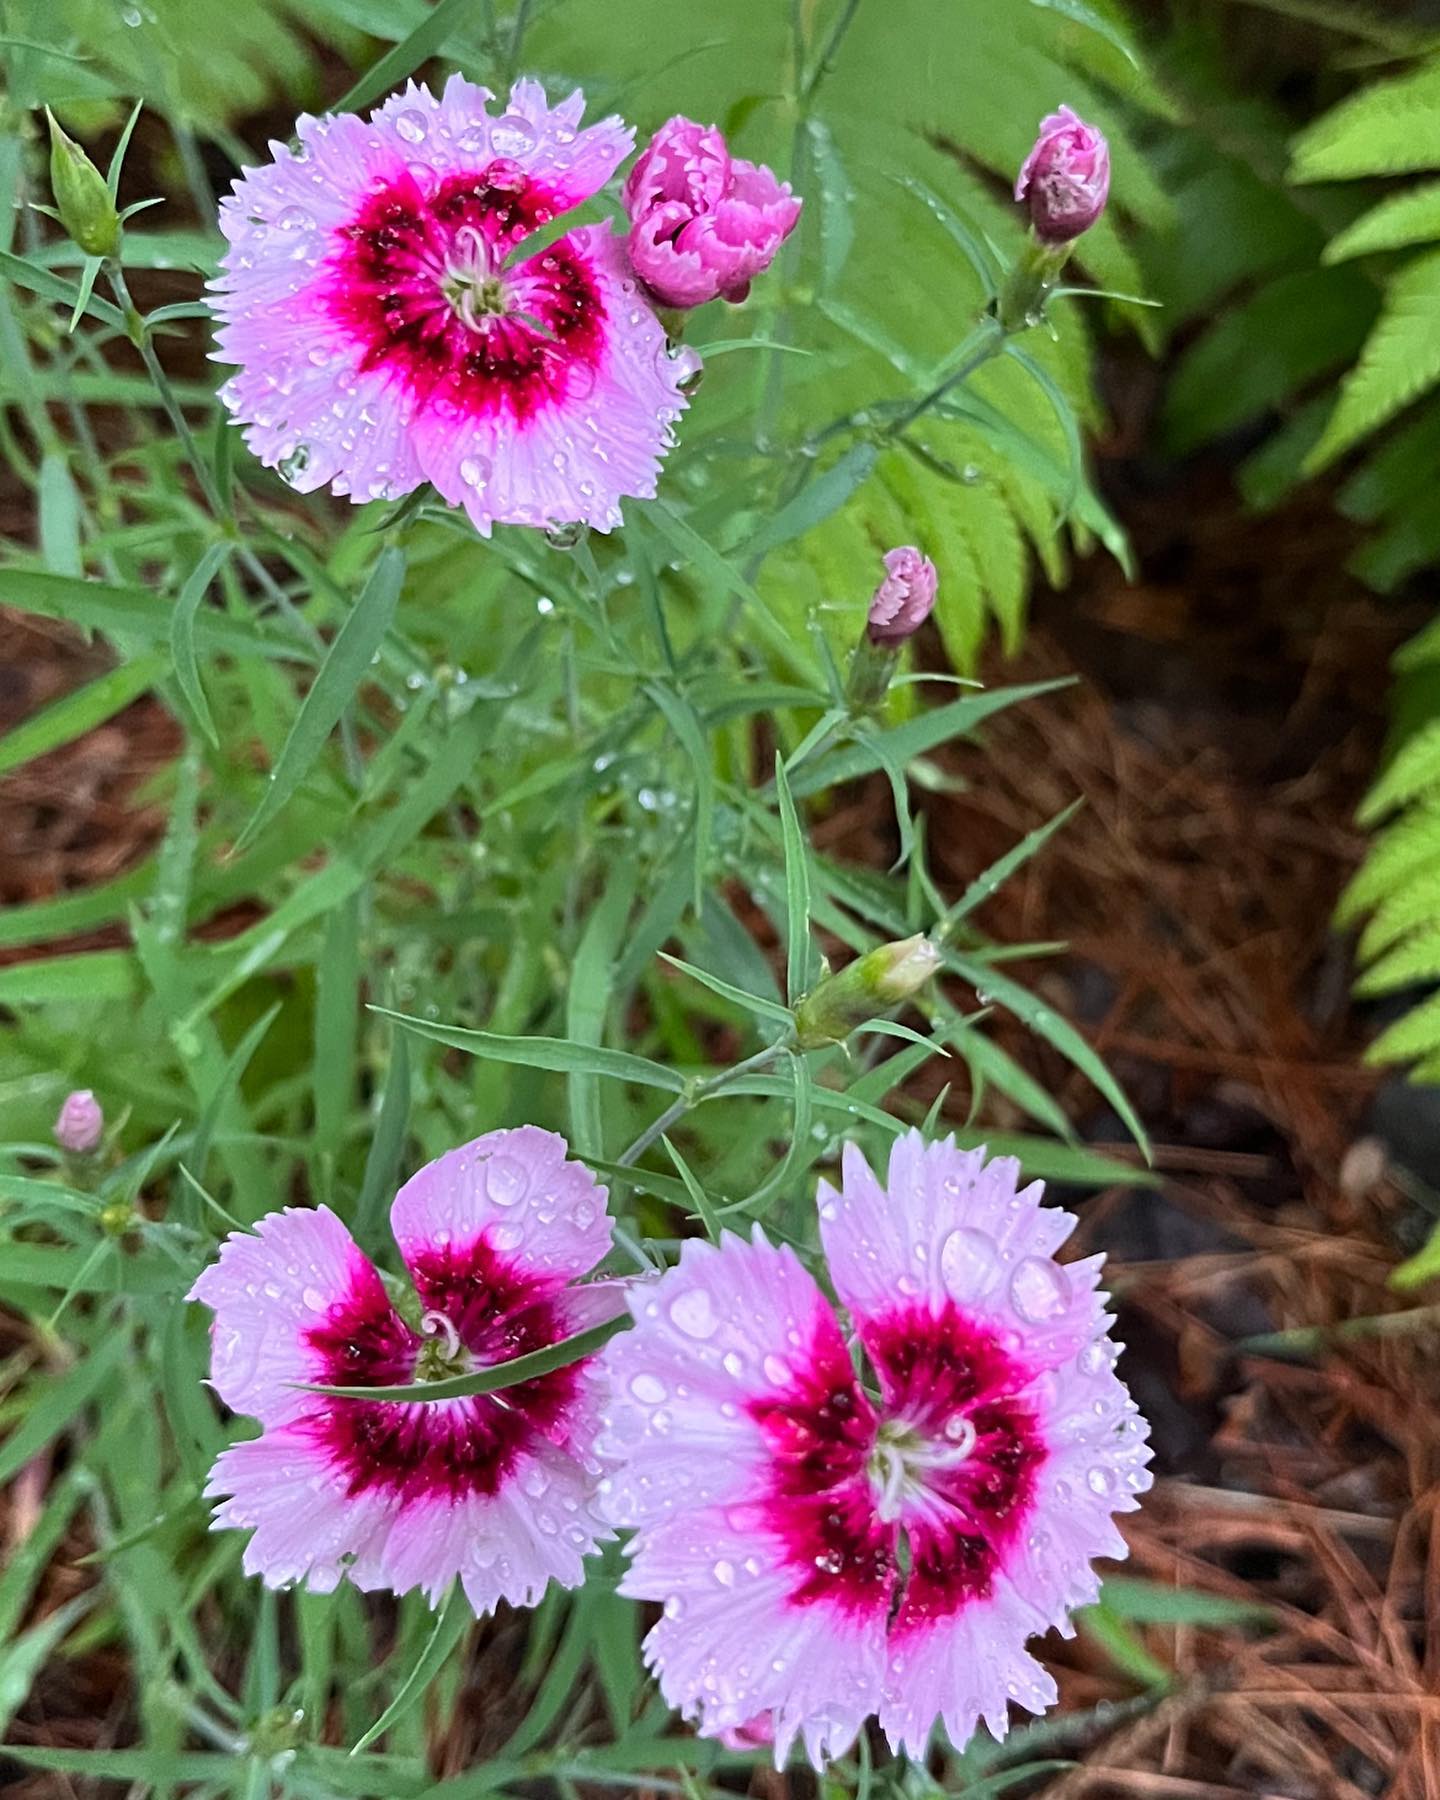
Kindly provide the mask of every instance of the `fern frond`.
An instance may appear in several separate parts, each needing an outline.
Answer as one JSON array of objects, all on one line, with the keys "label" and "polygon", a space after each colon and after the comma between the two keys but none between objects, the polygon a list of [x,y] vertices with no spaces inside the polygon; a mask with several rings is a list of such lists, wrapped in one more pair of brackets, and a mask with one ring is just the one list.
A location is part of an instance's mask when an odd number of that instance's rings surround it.
[{"label": "fern frond", "polygon": [[[1440,381],[1440,250],[1417,257],[1396,277],[1387,290],[1380,319],[1365,344],[1358,363],[1344,381],[1336,408],[1307,465],[1311,471],[1319,470],[1405,408]],[[1440,92],[1438,88],[1436,118],[1440,123]]]},{"label": "fern frond", "polygon": [[[1355,989],[1359,995],[1373,996],[1395,991],[1424,982],[1440,979],[1440,918],[1424,927],[1416,930],[1392,950],[1376,959],[1356,980]],[[1440,883],[1436,883],[1434,893],[1440,896]]]},{"label": "fern frond", "polygon": [[1334,238],[1325,249],[1323,260],[1329,265],[1362,255],[1401,248],[1440,239],[1440,181],[1431,181],[1391,196],[1364,214]]},{"label": "fern frond", "polygon": [[1389,1027],[1367,1048],[1365,1061],[1377,1064],[1407,1062],[1434,1056],[1440,1049],[1440,993],[1432,996]]},{"label": "fern frond", "polygon": [[1290,175],[1295,182],[1327,181],[1440,168],[1440,58],[1437,54],[1401,76],[1365,86],[1318,119],[1295,140]]}]

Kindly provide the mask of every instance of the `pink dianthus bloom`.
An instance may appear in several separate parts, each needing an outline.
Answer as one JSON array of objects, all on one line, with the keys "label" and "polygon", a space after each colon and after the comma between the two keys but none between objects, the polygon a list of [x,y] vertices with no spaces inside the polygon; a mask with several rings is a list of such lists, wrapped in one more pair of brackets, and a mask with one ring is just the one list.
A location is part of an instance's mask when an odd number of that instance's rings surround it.
[{"label": "pink dianthus bloom", "polygon": [[635,270],[658,300],[668,307],[690,308],[720,297],[733,302],[744,301],[753,278],[767,268],[798,220],[802,203],[767,167],[732,157],[720,131],[676,115],[659,130],[634,164],[623,189],[623,201],[632,222],[628,248]]},{"label": "pink dianthus bloom", "polygon": [[582,1559],[611,1534],[592,1508],[598,1466],[593,1448],[602,1391],[594,1357],[486,1395],[429,1402],[379,1402],[308,1394],[298,1385],[381,1386],[417,1383],[504,1362],[548,1346],[622,1311],[615,1284],[570,1285],[604,1257],[612,1237],[605,1192],[554,1133],[528,1126],[490,1133],[427,1164],[402,1187],[391,1208],[392,1230],[418,1296],[418,1330],[393,1306],[378,1272],[329,1208],[288,1208],[261,1219],[254,1233],[232,1233],[188,1296],[213,1308],[211,1383],[227,1405],[262,1422],[262,1436],[234,1444],[217,1458],[206,1493],[222,1497],[213,1525],[252,1529],[243,1567],[273,1587],[304,1580],[312,1591],[329,1592],[345,1574],[361,1589],[423,1590],[434,1605],[457,1576],[478,1615],[504,1600],[534,1604],[552,1578],[571,1588],[583,1579]]},{"label": "pink dianthus bloom", "polygon": [[272,142],[272,163],[245,172],[220,208],[229,247],[212,288],[220,326],[216,359],[240,368],[220,391],[256,456],[305,492],[325,487],[358,501],[403,496],[428,481],[487,536],[493,523],[617,526],[622,497],[653,495],[671,424],[684,406],[684,367],[669,359],[663,330],[644,300],[608,223],[579,226],[533,253],[524,240],[599,191],[631,147],[634,133],[615,116],[581,130],[584,96],[578,91],[551,108],[539,83],[519,80],[499,118],[488,112],[489,91],[455,75],[439,98],[413,82],[365,119],[352,114],[298,120],[298,150]]},{"label": "pink dianthus bloom", "polygon": [[601,1506],[613,1523],[637,1527],[622,1592],[663,1604],[644,1651],[667,1699],[709,1736],[734,1744],[772,1733],[778,1767],[798,1735],[816,1766],[844,1752],[873,1713],[893,1746],[922,1756],[937,1718],[960,1747],[981,1720],[1000,1737],[1012,1699],[1037,1712],[1055,1701],[1055,1682],[1024,1646],[1098,1593],[1092,1558],[1126,1554],[1111,1514],[1134,1509],[1150,1480],[1145,1426],[1115,1373],[1098,1257],[1062,1266],[1052,1256],[1075,1220],[1041,1205],[1039,1183],[1017,1192],[1018,1164],[908,1133],[895,1144],[884,1188],[852,1145],[845,1151],[842,1189],[819,1186],[820,1235],[836,1290],[852,1319],[874,1383],[857,1378],[840,1318],[790,1248],[726,1235],[719,1247],[687,1242],[677,1267],[630,1303],[637,1327],[606,1347],[612,1394],[599,1447],[617,1466],[601,1486]]}]

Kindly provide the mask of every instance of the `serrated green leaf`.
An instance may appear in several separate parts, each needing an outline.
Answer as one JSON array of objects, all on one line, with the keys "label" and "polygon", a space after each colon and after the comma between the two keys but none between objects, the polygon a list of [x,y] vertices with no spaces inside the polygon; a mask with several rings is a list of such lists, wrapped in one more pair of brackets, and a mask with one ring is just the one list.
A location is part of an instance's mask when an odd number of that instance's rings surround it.
[{"label": "serrated green leaf", "polygon": [[1290,179],[1299,182],[1323,181],[1440,167],[1440,58],[1435,58],[1394,79],[1371,82],[1326,113],[1299,135],[1293,147]]},{"label": "serrated green leaf", "polygon": [[1325,249],[1324,262],[1331,264],[1369,254],[1402,248],[1440,238],[1440,180],[1420,185],[1389,197],[1363,214],[1335,237]]},{"label": "serrated green leaf", "polygon": [[1381,317],[1366,342],[1355,368],[1345,377],[1334,413],[1305,466],[1312,471],[1322,468],[1440,382],[1440,250],[1417,257],[1392,281],[1386,292]]}]

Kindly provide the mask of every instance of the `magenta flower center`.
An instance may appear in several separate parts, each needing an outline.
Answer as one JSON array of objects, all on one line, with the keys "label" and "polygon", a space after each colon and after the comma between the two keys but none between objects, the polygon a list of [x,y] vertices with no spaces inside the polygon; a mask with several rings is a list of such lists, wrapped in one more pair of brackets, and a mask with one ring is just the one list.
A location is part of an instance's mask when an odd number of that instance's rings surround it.
[{"label": "magenta flower center", "polygon": [[418,407],[429,407],[442,416],[527,418],[548,405],[582,397],[594,387],[604,344],[604,304],[583,259],[564,238],[519,261],[512,258],[524,239],[555,217],[554,196],[514,161],[500,157],[474,173],[453,174],[424,186],[411,170],[372,189],[354,222],[339,231],[321,301],[327,313],[361,349],[361,367],[382,370],[407,390]]},{"label": "magenta flower center", "polygon": [[[412,1259],[411,1271],[424,1311],[418,1334],[396,1311],[369,1261],[356,1261],[349,1291],[305,1336],[322,1361],[321,1385],[387,1386],[434,1380],[523,1355],[570,1335],[563,1299],[496,1254],[482,1238],[462,1249],[434,1248]],[[352,1496],[381,1488],[407,1504],[418,1500],[494,1494],[524,1454],[544,1441],[564,1445],[568,1416],[582,1380],[578,1364],[488,1395],[425,1403],[335,1399],[323,1401],[302,1422]]]},{"label": "magenta flower center", "polygon": [[897,1635],[987,1596],[1002,1561],[1033,1507],[1036,1471],[1045,1457],[1035,1415],[1023,1394],[1033,1372],[985,1330],[948,1304],[939,1314],[909,1306],[867,1325],[864,1344],[881,1382],[878,1403],[860,1387],[834,1319],[824,1318],[798,1369],[766,1370],[785,1382],[780,1396],[751,1405],[773,1453],[771,1485],[759,1522],[779,1538],[797,1578],[790,1599],[801,1606],[825,1598],[854,1613],[879,1613]]}]

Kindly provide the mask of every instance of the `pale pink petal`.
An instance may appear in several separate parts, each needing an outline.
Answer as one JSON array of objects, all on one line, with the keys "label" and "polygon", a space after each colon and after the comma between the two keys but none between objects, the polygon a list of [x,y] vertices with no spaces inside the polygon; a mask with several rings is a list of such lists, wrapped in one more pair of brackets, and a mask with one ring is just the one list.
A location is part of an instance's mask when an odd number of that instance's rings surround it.
[{"label": "pale pink petal", "polygon": [[584,1559],[614,1534],[593,1512],[594,1474],[576,1457],[537,1437],[520,1454],[495,1493],[436,1494],[395,1509],[389,1531],[368,1565],[351,1572],[358,1586],[405,1592],[419,1587],[434,1606],[458,1578],[475,1613],[484,1616],[502,1600],[519,1607],[537,1604],[552,1580],[567,1588],[579,1587],[585,1578]]},{"label": "pale pink petal", "polygon": [[711,1736],[739,1728],[758,1713],[772,1712],[778,1762],[799,1733],[814,1756],[841,1752],[875,1704],[894,1578],[894,1529],[875,1524],[864,1463],[875,1421],[854,1374],[832,1310],[791,1249],[771,1247],[758,1225],[749,1244],[727,1233],[718,1248],[696,1242],[684,1245],[678,1267],[631,1298],[637,1328],[613,1340],[604,1354],[611,1395],[599,1448],[620,1465],[601,1485],[601,1507],[614,1522],[639,1526],[623,1591],[662,1603],[663,1617],[646,1644],[666,1697]]},{"label": "pale pink petal", "polygon": [[1024,1356],[1038,1367],[1055,1365],[1094,1338],[1107,1322],[1096,1287],[1102,1258],[1061,1266],[1051,1253],[1073,1228],[1074,1216],[1041,1206],[1042,1183],[1018,1188],[1019,1166],[1011,1157],[986,1160],[984,1150],[959,1151],[951,1139],[928,1144],[913,1130],[896,1140],[883,1187],[853,1144],[845,1147],[841,1189],[821,1181],[819,1199],[821,1235],[838,1293],[862,1324],[912,1302],[936,1311],[951,1303],[973,1318],[1021,1335]]},{"label": "pale pink petal", "polygon": [[569,1280],[589,1272],[608,1252],[612,1231],[605,1190],[583,1164],[570,1158],[564,1138],[532,1125],[490,1132],[434,1160],[403,1184],[392,1206],[390,1226],[411,1273],[438,1249],[456,1258],[481,1241],[538,1292],[549,1294]]},{"label": "pale pink petal", "polygon": [[847,1751],[865,1718],[878,1708],[886,1654],[883,1612],[852,1613],[828,1601],[797,1605],[793,1598],[794,1574],[771,1538],[755,1530],[744,1513],[716,1506],[684,1511],[641,1532],[620,1592],[639,1598],[664,1597],[662,1617],[645,1639],[644,1653],[667,1701],[711,1738],[743,1729],[757,1714],[769,1713],[778,1769],[798,1734],[816,1766]]},{"label": "pale pink petal", "polygon": [[234,1444],[217,1458],[204,1493],[219,1500],[211,1529],[239,1528],[254,1532],[244,1551],[243,1569],[275,1588],[303,1582],[314,1592],[331,1592],[343,1576],[353,1575],[352,1562],[370,1563],[383,1543],[394,1514],[393,1502],[377,1489],[352,1497],[345,1481],[307,1431],[293,1424],[266,1431],[259,1439]]},{"label": "pale pink petal", "polygon": [[324,1383],[329,1379],[327,1353],[313,1341],[333,1314],[356,1294],[378,1295],[381,1307],[390,1310],[375,1271],[338,1218],[323,1205],[314,1209],[290,1208],[265,1216],[251,1233],[234,1232],[224,1241],[217,1261],[202,1272],[187,1296],[213,1309],[211,1383],[232,1410],[274,1425],[314,1405],[313,1397],[297,1390],[296,1383]]},{"label": "pale pink petal", "polygon": [[750,1243],[726,1232],[720,1249],[692,1239],[682,1246],[679,1264],[658,1281],[633,1289],[628,1302],[638,1329],[614,1337],[602,1355],[610,1391],[601,1450],[616,1466],[600,1486],[605,1515],[621,1526],[644,1524],[696,1506],[756,1497],[771,1462],[766,1439],[751,1404],[781,1392],[791,1379],[793,1365],[821,1330],[837,1331],[830,1307],[791,1249],[771,1247],[758,1226]]},{"label": "pale pink petal", "polygon": [[880,1723],[892,1747],[919,1758],[924,1756],[936,1720],[942,1721],[952,1745],[962,1750],[981,1721],[998,1740],[1007,1734],[1011,1701],[1039,1714],[1055,1702],[1058,1695],[1053,1678],[1023,1647],[1028,1636],[1036,1629],[1030,1612],[1002,1579],[989,1599],[975,1602],[932,1630],[893,1640],[886,1668]]}]

